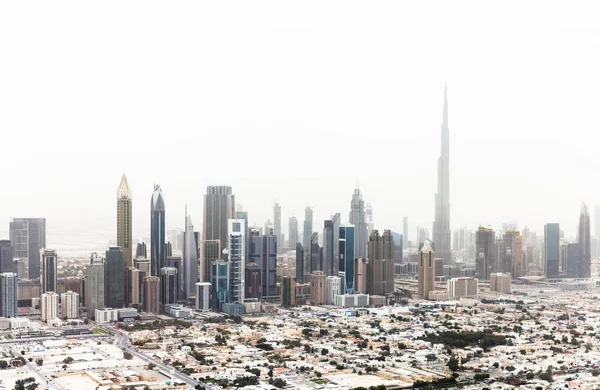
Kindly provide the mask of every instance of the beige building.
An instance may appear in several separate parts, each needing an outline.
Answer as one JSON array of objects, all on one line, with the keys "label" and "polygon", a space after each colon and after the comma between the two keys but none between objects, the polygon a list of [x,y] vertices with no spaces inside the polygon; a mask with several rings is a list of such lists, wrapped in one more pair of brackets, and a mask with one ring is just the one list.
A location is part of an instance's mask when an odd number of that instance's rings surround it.
[{"label": "beige building", "polygon": [[429,294],[428,299],[430,300],[439,301],[443,301],[448,300],[449,296],[447,291],[439,290],[435,290],[433,291],[429,291]]},{"label": "beige building", "polygon": [[122,250],[125,267],[131,267],[132,265],[132,193],[127,181],[125,174],[124,173],[117,191],[117,244]]},{"label": "beige building", "polygon": [[432,241],[425,239],[419,248],[419,255],[417,268],[418,280],[418,296],[425,299],[429,299],[429,292],[434,290],[435,274],[435,252]]},{"label": "beige building", "polygon": [[386,295],[394,292],[394,270],[395,248],[393,238],[390,230],[385,230],[381,237],[377,230],[373,230],[369,236],[368,249],[369,260],[367,264],[367,292],[371,295]]},{"label": "beige building", "polygon": [[468,277],[461,277],[457,278],[453,278],[447,281],[448,299],[454,299],[462,297],[472,297],[478,295],[478,281],[476,278]]},{"label": "beige building", "polygon": [[41,321],[50,321],[58,318],[59,314],[58,309],[59,297],[57,293],[53,292],[48,292],[41,295]]},{"label": "beige building", "polygon": [[368,280],[367,276],[368,272],[368,265],[369,261],[365,258],[360,257],[355,260],[355,292],[359,294],[367,294],[367,288]]},{"label": "beige building", "polygon": [[311,304],[316,305],[322,305],[326,303],[326,274],[322,271],[315,271],[311,273],[310,281],[311,279],[310,296],[310,300]]},{"label": "beige building", "polygon": [[490,276],[490,291],[500,292],[507,294],[511,293],[511,275],[508,273],[492,273]]}]

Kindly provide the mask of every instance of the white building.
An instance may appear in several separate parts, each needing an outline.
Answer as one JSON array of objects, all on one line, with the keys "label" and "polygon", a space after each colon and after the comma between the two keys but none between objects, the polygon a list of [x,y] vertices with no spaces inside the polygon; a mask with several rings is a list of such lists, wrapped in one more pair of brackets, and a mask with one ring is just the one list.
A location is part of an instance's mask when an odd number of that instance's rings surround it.
[{"label": "white building", "polygon": [[352,307],[359,308],[368,306],[369,302],[369,294],[348,294],[340,295],[335,295],[335,305],[342,307]]},{"label": "white building", "polygon": [[205,282],[199,282],[195,284],[195,294],[196,298],[195,305],[195,310],[200,311],[209,311],[210,309],[209,305],[210,299],[210,291],[211,283]]},{"label": "white building", "polygon": [[116,309],[109,308],[105,308],[103,309],[96,309],[95,312],[95,321],[98,323],[103,323],[116,322],[118,319],[118,310]]},{"label": "white building", "polygon": [[511,292],[511,274],[507,273],[491,273],[490,276],[490,291],[501,292],[501,293],[510,294]]},{"label": "white building", "polygon": [[326,303],[330,305],[335,305],[335,296],[341,294],[341,278],[338,276],[328,276],[326,279]]},{"label": "white building", "polygon": [[0,318],[0,329],[6,330],[7,329],[27,329],[30,327],[29,324],[29,319],[25,318]]},{"label": "white building", "polygon": [[245,220],[241,219],[228,219],[228,239],[229,261],[228,274],[230,283],[229,287],[230,303],[243,303],[245,296],[245,273],[246,255],[245,251],[246,247],[246,231]]},{"label": "white building", "polygon": [[74,319],[79,318],[79,294],[72,291],[68,291],[61,294],[61,318]]},{"label": "white building", "polygon": [[51,291],[45,293],[41,295],[41,321],[49,321],[59,317],[59,297],[57,293]]},{"label": "white building", "polygon": [[461,277],[457,278],[453,278],[447,281],[448,299],[454,299],[462,297],[472,297],[478,295],[478,279],[470,277]]}]

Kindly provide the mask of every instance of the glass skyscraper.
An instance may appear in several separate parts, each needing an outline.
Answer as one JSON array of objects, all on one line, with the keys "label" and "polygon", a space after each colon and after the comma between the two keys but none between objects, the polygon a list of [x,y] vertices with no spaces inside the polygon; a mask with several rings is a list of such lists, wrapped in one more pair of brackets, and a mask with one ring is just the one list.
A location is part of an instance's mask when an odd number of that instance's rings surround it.
[{"label": "glass skyscraper", "polygon": [[165,247],[166,243],[165,232],[165,205],[163,196],[159,185],[155,185],[151,201],[151,272],[153,276],[159,276],[160,271],[166,264],[166,251]]},{"label": "glass skyscraper", "polygon": [[558,276],[559,272],[560,242],[560,228],[558,223],[547,223],[544,228],[544,269],[546,278],[554,278]]},{"label": "glass skyscraper", "polygon": [[345,279],[342,284],[345,286],[345,292],[341,293],[353,294],[355,287],[355,272],[354,268],[355,262],[355,226],[341,226],[339,229],[339,273],[344,272]]},{"label": "glass skyscraper", "polygon": [[29,279],[39,279],[40,275],[40,267],[41,261],[40,254],[40,250],[46,247],[46,220],[43,218],[14,218],[10,224],[10,238],[13,248],[13,254],[15,258],[26,258],[28,262],[28,275]]},{"label": "glass skyscraper", "polygon": [[105,287],[104,285],[105,297],[104,302],[106,307],[115,308],[121,308],[125,306],[124,298],[125,290],[125,264],[123,256],[123,250],[119,247],[110,247],[106,252],[106,257],[104,267],[104,277]]}]

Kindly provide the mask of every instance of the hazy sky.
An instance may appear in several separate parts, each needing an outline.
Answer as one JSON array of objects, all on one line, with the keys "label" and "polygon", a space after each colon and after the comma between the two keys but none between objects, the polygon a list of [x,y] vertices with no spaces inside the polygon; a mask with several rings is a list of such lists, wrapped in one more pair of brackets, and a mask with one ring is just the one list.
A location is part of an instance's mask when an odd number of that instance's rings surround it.
[{"label": "hazy sky", "polygon": [[165,197],[168,227],[183,227],[185,203],[197,227],[201,227],[202,196],[208,184],[228,184],[256,225],[271,217],[274,198],[281,202],[284,222],[293,214],[302,222],[305,204],[315,205],[315,230],[322,232],[322,220],[337,211],[347,223],[350,201],[357,175],[366,200],[373,205],[376,228],[401,230],[403,214],[409,216],[412,236],[417,224],[431,228],[436,188],[444,82],[449,90],[451,229],[515,220],[541,233],[545,222],[559,221],[568,235],[574,235],[581,202],[600,203],[600,125],[600,5],[596,2],[453,2],[253,1],[201,2],[106,1],[102,2],[16,2],[0,2],[0,113],[2,178],[0,231],[7,230],[10,217],[47,216],[51,246],[54,231],[98,232],[111,239],[116,233],[116,190],[123,172],[127,174],[134,196],[134,236],[148,236],[150,200],[154,183],[160,183]]}]

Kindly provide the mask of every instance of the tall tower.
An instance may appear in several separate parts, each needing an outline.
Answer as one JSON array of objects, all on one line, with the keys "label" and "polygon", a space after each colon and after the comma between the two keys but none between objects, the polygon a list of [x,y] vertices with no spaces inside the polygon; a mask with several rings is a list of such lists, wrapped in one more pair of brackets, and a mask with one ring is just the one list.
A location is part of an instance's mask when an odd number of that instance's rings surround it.
[{"label": "tall tower", "polygon": [[132,267],[132,193],[127,181],[125,174],[123,174],[121,181],[117,190],[117,245],[122,248],[124,261],[126,267]]},{"label": "tall tower", "polygon": [[[273,208],[274,214],[274,224],[273,226],[274,230],[274,234],[277,238],[278,245],[282,247],[283,247],[285,243],[284,243],[282,239],[281,218],[281,208],[280,204],[276,201],[275,200]],[[264,233],[267,234],[267,232]]]},{"label": "tall tower", "polygon": [[17,273],[8,272],[6,273],[0,273],[0,317],[17,317],[18,313],[18,294]]},{"label": "tall tower", "polygon": [[558,223],[547,223],[544,227],[544,273],[547,278],[554,278],[558,277],[559,273],[560,242],[560,227]]},{"label": "tall tower", "polygon": [[[208,186],[204,198],[203,229],[203,248],[205,248],[204,242],[210,241],[219,240],[217,260],[220,256],[220,253],[226,248],[228,241],[228,220],[233,218],[235,211],[235,197],[232,193],[232,187],[228,186]],[[211,281],[211,260],[215,260],[205,256],[215,252],[202,250],[202,258],[203,270],[201,271],[205,283]],[[218,246],[214,242],[208,245],[213,249]]]},{"label": "tall tower", "polygon": [[438,257],[443,259],[445,265],[451,262],[450,237],[451,239],[450,224],[449,180],[449,140],[448,117],[448,111],[447,88],[445,88],[444,95],[443,118],[443,122],[441,126],[441,154],[438,160],[438,191],[435,197],[435,219],[433,227],[433,241],[436,245]]},{"label": "tall tower", "polygon": [[586,205],[582,203],[580,214],[578,234],[578,239],[580,255],[579,270],[579,278],[591,278],[591,252],[590,229],[590,218],[588,209]]},{"label": "tall tower", "polygon": [[105,306],[104,280],[105,272],[104,274],[105,259],[96,253],[92,253],[87,271],[85,298],[88,318],[94,319],[96,309],[103,309]]},{"label": "tall tower", "polygon": [[288,247],[292,249],[295,249],[298,242],[298,222],[297,217],[293,216],[289,218],[289,243]]},{"label": "tall tower", "polygon": [[310,206],[306,206],[305,211],[305,216],[303,226],[303,237],[304,259],[304,275],[308,276],[313,270],[311,264],[311,241],[313,230],[313,210]]},{"label": "tall tower", "polygon": [[419,245],[418,262],[417,266],[418,274],[418,296],[425,299],[429,298],[429,292],[435,289],[434,283],[435,279],[435,251],[433,243],[427,239]]},{"label": "tall tower", "polygon": [[[356,226],[340,226],[339,231],[339,276],[343,275],[345,279],[341,282],[346,290],[341,292],[343,294],[354,294],[355,288],[355,270],[354,266],[356,257],[355,252],[355,248],[357,248],[356,236]],[[366,223],[365,226],[365,233],[366,231]]]},{"label": "tall tower", "polygon": [[28,262],[28,273],[29,279],[38,279],[40,276],[40,265],[41,261],[40,254],[40,250],[46,247],[46,222],[45,218],[14,218],[10,224],[10,241],[12,242],[14,258],[25,258]]},{"label": "tall tower", "polygon": [[229,219],[229,239],[228,243],[229,253],[229,296],[228,302],[237,303],[243,303],[245,290],[245,281],[246,251],[245,253],[246,245],[245,231],[246,233],[245,221],[241,219]]},{"label": "tall tower", "polygon": [[323,241],[323,270],[327,276],[338,276],[339,272],[339,237],[340,215],[338,212],[332,216],[331,220],[324,220]]},{"label": "tall tower", "polygon": [[349,222],[355,226],[354,232],[355,234],[355,257],[366,257],[367,255],[368,228],[367,224],[365,208],[365,204],[360,190],[357,186],[352,197],[351,204],[351,210],[349,216]]},{"label": "tall tower", "polygon": [[192,223],[191,216],[187,214],[187,205],[186,208],[186,229],[184,235],[184,249],[183,254],[185,281],[184,286],[186,293],[186,299],[194,295],[195,293],[196,284],[199,276],[198,269],[198,244],[194,232],[194,227]]},{"label": "tall tower", "polygon": [[104,288],[105,294],[104,302],[106,307],[115,308],[123,308],[125,305],[125,270],[123,253],[120,247],[109,247],[106,253],[106,257],[104,267],[104,280],[105,284]]},{"label": "tall tower", "polygon": [[367,290],[370,295],[386,295],[394,292],[394,270],[395,248],[393,237],[390,230],[385,230],[383,235],[379,235],[378,230],[373,230],[370,234],[368,246],[369,259],[367,265]]},{"label": "tall tower", "polygon": [[16,265],[13,261],[13,248],[10,240],[0,240],[0,273],[17,273],[17,269]]},{"label": "tall tower", "polygon": [[39,252],[42,259],[41,286],[41,293],[52,292],[58,292],[58,281],[57,283],[58,275],[58,263],[57,254],[55,250],[43,249]]},{"label": "tall tower", "polygon": [[403,218],[403,226],[402,241],[402,245],[403,249],[408,249],[408,218],[409,217],[405,216]]},{"label": "tall tower", "polygon": [[166,257],[166,252],[165,247],[166,243],[165,232],[165,205],[162,192],[159,185],[155,185],[153,194],[151,200],[151,274],[154,276],[159,276],[161,268],[165,267]]}]

